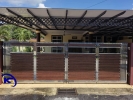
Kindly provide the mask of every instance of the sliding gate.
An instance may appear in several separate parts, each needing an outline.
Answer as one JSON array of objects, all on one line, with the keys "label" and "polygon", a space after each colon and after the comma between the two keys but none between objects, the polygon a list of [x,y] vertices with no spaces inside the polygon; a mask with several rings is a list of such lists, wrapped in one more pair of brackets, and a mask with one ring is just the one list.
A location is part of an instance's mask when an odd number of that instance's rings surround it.
[{"label": "sliding gate", "polygon": [[23,43],[5,42],[4,45],[4,65],[3,72],[6,73],[10,73],[15,76],[19,83],[23,82],[27,83],[31,82],[32,83],[50,82],[73,83],[126,83],[127,81],[127,44],[121,43],[68,43]]}]

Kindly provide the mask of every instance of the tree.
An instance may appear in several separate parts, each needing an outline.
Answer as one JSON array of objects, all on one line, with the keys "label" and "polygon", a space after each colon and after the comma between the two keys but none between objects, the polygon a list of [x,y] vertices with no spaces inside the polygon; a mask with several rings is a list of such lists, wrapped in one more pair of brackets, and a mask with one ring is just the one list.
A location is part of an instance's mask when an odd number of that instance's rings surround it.
[{"label": "tree", "polygon": [[33,37],[35,36],[31,31],[17,26],[8,24],[6,25],[4,25],[0,26],[0,40],[4,39],[6,41],[13,39],[15,39],[19,41],[24,41],[28,40]]},{"label": "tree", "polygon": [[[12,35],[12,38],[17,40],[21,42],[23,42],[27,40],[28,40],[33,37],[33,36],[32,32],[26,29],[18,27],[15,27],[14,32]],[[32,47],[27,47],[29,48],[28,50],[26,46],[25,48],[19,46],[19,51],[22,51],[20,50],[24,51],[24,49],[29,52],[31,48]]]},{"label": "tree", "polygon": [[12,36],[12,38],[22,42],[23,41],[29,40],[29,39],[33,37],[33,33],[30,31],[26,29],[18,27],[17,26],[14,30],[14,32]]},{"label": "tree", "polygon": [[12,34],[12,26],[10,25],[3,25],[1,26],[0,27],[0,40],[1,42],[3,38],[6,42],[7,41],[10,40],[12,37],[11,32]]},{"label": "tree", "polygon": [[[4,25],[0,26],[0,42],[1,40],[8,41],[14,39],[22,42],[23,41],[29,40],[31,38],[35,36],[36,35],[33,35],[31,31],[17,26],[13,25],[12,25],[6,24],[8,25]],[[17,47],[13,47],[13,51],[16,51],[17,49]],[[19,52],[21,48],[22,47],[19,47]],[[25,49],[29,51],[31,49]]]},{"label": "tree", "polygon": [[[3,41],[8,41],[14,39],[20,41],[18,42],[23,42],[28,40],[32,38],[36,38],[36,34],[32,32],[31,31],[17,26],[8,24],[6,25],[4,25],[0,26],[0,42],[3,38],[5,40]],[[41,38],[44,38],[43,34],[42,36],[41,34]],[[20,51],[20,46],[19,49]],[[29,50],[31,49],[26,49]]]}]

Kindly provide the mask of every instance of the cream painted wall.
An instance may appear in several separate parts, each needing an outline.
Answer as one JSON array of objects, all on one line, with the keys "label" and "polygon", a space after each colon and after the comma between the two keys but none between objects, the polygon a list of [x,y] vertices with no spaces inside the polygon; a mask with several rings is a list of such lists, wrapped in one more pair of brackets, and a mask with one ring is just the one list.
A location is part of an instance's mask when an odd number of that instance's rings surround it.
[{"label": "cream painted wall", "polygon": [[[63,35],[63,42],[68,42],[68,40],[72,40],[72,36],[77,36],[77,39],[75,39],[75,40],[81,40],[83,35],[82,34],[74,34],[74,33],[65,34],[65,35]],[[50,33],[45,36],[45,42],[51,42],[51,37],[52,35],[61,35],[61,34],[50,34]],[[51,47],[45,47],[45,52],[51,52]],[[64,51],[64,48],[63,51]],[[74,39],[73,40],[74,40]]]},{"label": "cream painted wall", "polygon": [[122,40],[118,40],[117,43],[132,43],[132,39],[124,39]]},{"label": "cream painted wall", "polygon": [[[68,40],[72,40],[72,36],[77,36],[77,39],[75,40],[79,40],[84,39],[83,36],[83,34],[77,34],[71,33],[69,34],[65,34],[65,37],[63,34],[63,42],[68,42]],[[117,40],[117,43],[132,43],[132,39],[127,39],[129,38],[125,36],[124,35],[123,40]],[[45,37],[45,42],[51,42],[51,35],[62,35],[60,34],[47,34]],[[104,41],[104,38],[102,36],[102,41]]]},{"label": "cream painted wall", "polygon": [[[81,40],[82,38],[82,33],[81,35],[73,34],[71,36],[71,32],[70,34],[65,34],[65,37],[63,34],[63,42],[68,42],[68,40],[72,40],[72,36],[77,36],[77,39],[75,40]],[[45,37],[45,42],[51,42],[51,36],[54,35],[62,35],[60,34],[47,34]]]},{"label": "cream painted wall", "polygon": [[[68,34],[63,35],[63,42],[68,42],[68,40],[72,40],[72,36],[77,36],[77,39],[75,40],[82,40],[83,39],[84,41],[83,34],[78,34],[70,33]],[[123,40],[117,40],[117,43],[132,43],[132,39],[127,39],[129,38],[125,36],[124,38],[123,36]],[[62,35],[60,34],[56,34],[58,33],[54,34],[56,33],[52,34],[47,34],[45,37],[45,42],[51,42],[51,35]],[[46,53],[47,52],[51,52],[51,48],[49,47],[50,48],[45,48]],[[102,41],[104,41],[104,37],[102,37]],[[73,40],[74,40],[74,39],[73,38]]]}]

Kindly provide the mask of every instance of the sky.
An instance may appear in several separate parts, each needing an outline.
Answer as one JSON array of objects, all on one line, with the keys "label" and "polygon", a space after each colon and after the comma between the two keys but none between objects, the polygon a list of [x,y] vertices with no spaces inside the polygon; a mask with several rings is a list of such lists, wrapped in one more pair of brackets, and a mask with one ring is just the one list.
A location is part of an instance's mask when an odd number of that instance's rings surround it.
[{"label": "sky", "polygon": [[133,11],[133,0],[0,0],[0,7],[22,7],[37,8],[63,8],[78,9],[117,9],[121,10],[121,9],[125,10],[129,9],[130,10],[132,9]]}]

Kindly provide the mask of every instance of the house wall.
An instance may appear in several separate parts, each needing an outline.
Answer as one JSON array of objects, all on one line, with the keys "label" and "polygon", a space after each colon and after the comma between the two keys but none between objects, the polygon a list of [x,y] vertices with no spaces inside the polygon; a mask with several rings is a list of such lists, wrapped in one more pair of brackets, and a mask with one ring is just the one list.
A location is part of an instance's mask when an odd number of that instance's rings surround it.
[{"label": "house wall", "polygon": [[[83,35],[81,34],[82,35],[78,34],[79,35],[72,33],[67,34],[63,35],[63,41],[63,42],[67,42],[66,43],[70,40],[82,40],[83,39]],[[63,34],[54,33],[56,34],[50,34],[50,33],[46,35],[45,38],[45,42],[51,42],[51,39],[52,35],[61,35]],[[51,47],[45,47],[44,50],[45,48],[45,52],[51,52]],[[77,36],[77,39],[72,39],[72,36]],[[64,50],[64,49],[63,48],[63,50]]]},{"label": "house wall", "polygon": [[[73,34],[69,33],[71,34],[67,34],[63,35],[63,42],[68,42],[68,40],[72,40],[72,36],[77,36],[77,39],[75,40],[81,40],[83,36],[81,33],[81,35]],[[47,34],[45,37],[45,42],[51,42],[51,36],[54,35],[62,35],[60,34],[56,33],[58,34]]]},{"label": "house wall", "polygon": [[[84,39],[83,34],[84,33],[78,34],[75,32],[70,32],[64,35],[63,36],[63,42],[67,42],[66,43],[70,40],[81,40],[85,41],[85,37]],[[48,33],[45,37],[45,42],[51,42],[51,39],[52,35],[62,35],[62,34],[60,31],[59,33],[57,32],[53,33]],[[128,38],[129,37],[125,36],[124,35],[123,40],[117,40],[117,43],[132,43],[132,39],[128,39]],[[51,52],[51,47],[45,47],[45,52]],[[77,39],[72,39],[72,36],[77,36]],[[102,38],[102,42],[104,42],[104,35]],[[92,33],[91,32],[91,34],[92,34]]]},{"label": "house wall", "polygon": [[122,40],[117,40],[117,43],[132,43],[132,39],[124,39]]},{"label": "house wall", "polygon": [[129,37],[125,36],[124,35],[122,40],[117,40],[117,43],[132,43],[132,39],[129,39]]}]

